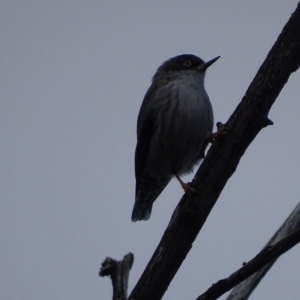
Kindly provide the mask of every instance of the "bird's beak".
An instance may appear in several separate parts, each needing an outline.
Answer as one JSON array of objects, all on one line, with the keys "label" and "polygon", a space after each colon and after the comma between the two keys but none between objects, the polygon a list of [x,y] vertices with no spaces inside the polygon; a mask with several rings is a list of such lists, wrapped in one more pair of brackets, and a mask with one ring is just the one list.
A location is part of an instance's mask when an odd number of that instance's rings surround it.
[{"label": "bird's beak", "polygon": [[198,70],[205,70],[209,67],[221,57],[219,56],[215,58],[197,67]]}]

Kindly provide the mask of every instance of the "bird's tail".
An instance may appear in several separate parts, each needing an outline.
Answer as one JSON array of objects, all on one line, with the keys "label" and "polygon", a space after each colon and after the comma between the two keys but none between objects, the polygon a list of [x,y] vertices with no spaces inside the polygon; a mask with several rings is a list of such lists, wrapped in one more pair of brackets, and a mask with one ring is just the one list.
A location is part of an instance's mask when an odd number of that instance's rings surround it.
[{"label": "bird's tail", "polygon": [[153,202],[149,203],[142,201],[140,201],[137,199],[134,205],[134,207],[132,213],[131,219],[133,222],[141,220],[145,220],[145,221],[149,219],[151,215],[152,207]]},{"label": "bird's tail", "polygon": [[165,177],[157,179],[152,176],[148,176],[148,174],[144,174],[138,182],[137,180],[136,193],[136,198],[132,214],[132,218],[131,218],[133,222],[141,220],[145,220],[145,221],[149,219],[151,215],[152,207],[153,203],[161,193],[172,178],[172,176]]}]

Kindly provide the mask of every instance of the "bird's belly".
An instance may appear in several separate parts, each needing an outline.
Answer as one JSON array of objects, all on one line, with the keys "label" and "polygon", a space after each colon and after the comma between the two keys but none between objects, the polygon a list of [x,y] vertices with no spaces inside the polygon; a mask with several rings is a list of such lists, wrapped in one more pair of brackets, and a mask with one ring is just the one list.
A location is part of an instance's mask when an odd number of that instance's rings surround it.
[{"label": "bird's belly", "polygon": [[172,117],[169,122],[165,118],[164,124],[153,138],[156,140],[152,145],[156,145],[157,149],[151,149],[154,151],[150,151],[150,158],[151,156],[151,152],[156,156],[151,158],[151,168],[161,174],[177,174],[179,175],[191,172],[193,168],[203,157],[203,147],[205,140],[212,131],[213,121],[211,106],[208,105],[203,107],[196,107],[189,109],[192,107],[180,107],[172,113]]},{"label": "bird's belly", "polygon": [[211,132],[210,125],[208,122],[204,122],[198,119],[199,120],[191,120],[191,122],[186,122],[178,123],[178,126],[175,127],[173,132],[169,136],[169,142],[166,143],[164,152],[166,160],[174,173],[180,174],[188,173],[192,171],[194,166],[203,158],[203,148],[205,140]]}]

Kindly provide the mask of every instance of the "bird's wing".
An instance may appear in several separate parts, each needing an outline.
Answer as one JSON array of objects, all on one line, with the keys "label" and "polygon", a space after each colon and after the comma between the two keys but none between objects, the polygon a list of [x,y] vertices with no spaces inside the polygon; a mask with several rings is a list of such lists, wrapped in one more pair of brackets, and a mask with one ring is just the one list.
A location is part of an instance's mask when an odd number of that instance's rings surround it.
[{"label": "bird's wing", "polygon": [[136,196],[138,191],[139,181],[144,170],[151,142],[155,129],[154,108],[151,109],[151,99],[154,94],[154,90],[153,86],[151,86],[145,96],[139,113],[137,129],[137,144],[135,154],[135,165],[136,187]]}]

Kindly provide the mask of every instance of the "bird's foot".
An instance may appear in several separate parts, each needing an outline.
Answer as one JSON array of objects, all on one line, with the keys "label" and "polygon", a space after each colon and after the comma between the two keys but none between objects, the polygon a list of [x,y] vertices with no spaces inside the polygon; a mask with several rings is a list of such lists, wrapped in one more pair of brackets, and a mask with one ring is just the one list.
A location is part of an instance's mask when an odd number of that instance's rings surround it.
[{"label": "bird's foot", "polygon": [[183,189],[185,192],[185,193],[190,192],[198,194],[198,192],[192,187],[187,183],[184,183],[184,181],[181,185]]},{"label": "bird's foot", "polygon": [[207,141],[208,143],[212,143],[216,141],[218,139],[222,138],[228,134],[228,132],[225,127],[221,122],[218,122],[217,125],[217,132],[211,134],[207,137]]},{"label": "bird's foot", "polygon": [[196,190],[187,183],[184,183],[181,179],[176,173],[175,176],[181,185],[183,189],[186,193],[188,192],[199,193]]}]

